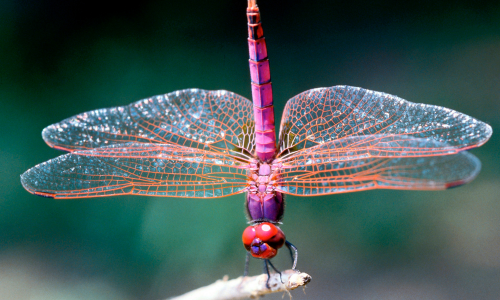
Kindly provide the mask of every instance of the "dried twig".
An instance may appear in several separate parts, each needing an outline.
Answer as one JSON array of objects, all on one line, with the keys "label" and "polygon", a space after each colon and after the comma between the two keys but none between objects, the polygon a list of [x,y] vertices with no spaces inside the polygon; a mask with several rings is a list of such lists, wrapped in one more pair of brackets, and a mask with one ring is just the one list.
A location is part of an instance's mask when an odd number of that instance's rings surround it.
[{"label": "dried twig", "polygon": [[303,273],[292,270],[287,270],[282,272],[281,281],[279,274],[272,274],[269,283],[270,289],[266,288],[267,275],[263,274],[258,276],[248,277],[241,277],[231,280],[226,277],[208,286],[202,287],[187,293],[170,299],[171,300],[195,300],[199,299],[206,300],[230,300],[254,298],[267,294],[279,292],[287,292],[300,286],[304,286],[311,281],[311,276],[306,273]]}]

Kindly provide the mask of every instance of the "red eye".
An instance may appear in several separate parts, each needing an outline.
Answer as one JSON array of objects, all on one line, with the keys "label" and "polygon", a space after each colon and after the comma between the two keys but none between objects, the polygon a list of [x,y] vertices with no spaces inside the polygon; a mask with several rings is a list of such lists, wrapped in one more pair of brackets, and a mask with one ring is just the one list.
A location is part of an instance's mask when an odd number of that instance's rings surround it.
[{"label": "red eye", "polygon": [[278,233],[278,228],[274,225],[270,223],[266,222],[257,225],[255,229],[255,235],[263,241],[266,242],[268,241]]},{"label": "red eye", "polygon": [[248,251],[250,248],[250,246],[252,242],[255,238],[256,237],[255,230],[254,226],[248,226],[244,231],[242,236],[242,240],[245,247]]},{"label": "red eye", "polygon": [[264,259],[269,259],[273,257],[277,254],[278,249],[282,247],[285,242],[285,236],[283,232],[277,227],[271,223],[266,222],[247,227],[243,233],[242,240],[246,250],[250,252],[253,257]]},{"label": "red eye", "polygon": [[281,231],[277,227],[270,223],[265,222],[257,225],[255,229],[255,236],[256,236],[265,242],[269,241],[272,238]]},{"label": "red eye", "polygon": [[278,249],[282,247],[285,241],[285,236],[281,229],[280,229],[271,223],[265,222],[257,225],[255,231],[255,235],[259,238],[264,242],[268,244],[273,248]]}]

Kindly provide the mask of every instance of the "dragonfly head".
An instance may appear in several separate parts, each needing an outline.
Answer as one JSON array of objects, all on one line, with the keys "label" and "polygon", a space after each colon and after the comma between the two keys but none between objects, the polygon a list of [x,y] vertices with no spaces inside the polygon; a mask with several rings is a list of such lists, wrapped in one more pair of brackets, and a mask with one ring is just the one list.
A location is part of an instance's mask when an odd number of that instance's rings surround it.
[{"label": "dragonfly head", "polygon": [[246,249],[250,252],[253,257],[264,259],[269,259],[277,255],[278,249],[282,247],[285,242],[285,236],[282,230],[271,223],[267,222],[263,222],[258,224],[247,227],[243,233],[242,238],[243,243]]}]

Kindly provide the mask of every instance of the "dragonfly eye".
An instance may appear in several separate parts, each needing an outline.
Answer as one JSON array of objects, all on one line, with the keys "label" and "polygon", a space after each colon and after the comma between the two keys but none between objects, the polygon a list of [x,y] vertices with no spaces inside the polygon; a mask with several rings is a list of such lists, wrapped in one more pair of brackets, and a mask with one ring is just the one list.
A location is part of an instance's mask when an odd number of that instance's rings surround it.
[{"label": "dragonfly eye", "polygon": [[255,230],[254,226],[248,226],[244,231],[242,237],[242,241],[246,249],[249,251],[253,240],[255,239]]},{"label": "dragonfly eye", "polygon": [[268,222],[262,222],[264,223],[257,224],[255,229],[256,237],[261,239],[264,242],[268,244],[274,248],[278,249],[282,247],[285,241],[285,236],[282,230],[277,227],[273,224]]},{"label": "dragonfly eye", "polygon": [[242,240],[245,247],[252,255],[252,256],[263,259],[268,259],[274,257],[277,253],[278,249],[282,247],[285,241],[285,236],[283,232],[277,227],[273,224],[268,222],[264,222],[251,226],[247,227],[243,233]]}]

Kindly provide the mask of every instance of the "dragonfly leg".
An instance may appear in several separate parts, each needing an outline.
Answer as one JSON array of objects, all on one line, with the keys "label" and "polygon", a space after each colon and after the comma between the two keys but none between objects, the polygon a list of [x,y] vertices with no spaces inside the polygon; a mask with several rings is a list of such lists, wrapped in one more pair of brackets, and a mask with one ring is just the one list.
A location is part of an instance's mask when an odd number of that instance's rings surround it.
[{"label": "dragonfly leg", "polygon": [[250,252],[247,252],[246,255],[245,264],[243,277],[244,275],[244,277],[248,276],[249,263],[250,259]]},{"label": "dragonfly leg", "polygon": [[273,265],[269,259],[267,261],[268,263],[274,271],[280,275],[280,280],[283,284],[282,277],[282,273]]},{"label": "dragonfly leg", "polygon": [[292,269],[296,271],[298,271],[296,268],[298,257],[298,251],[296,247],[288,241],[285,241],[285,243],[290,252],[290,255],[292,259]]},{"label": "dragonfly leg", "polygon": [[269,290],[271,289],[269,284],[270,278],[270,274],[268,265],[268,261],[266,258],[264,261],[264,273],[268,275],[267,281],[266,282],[266,286]]}]

